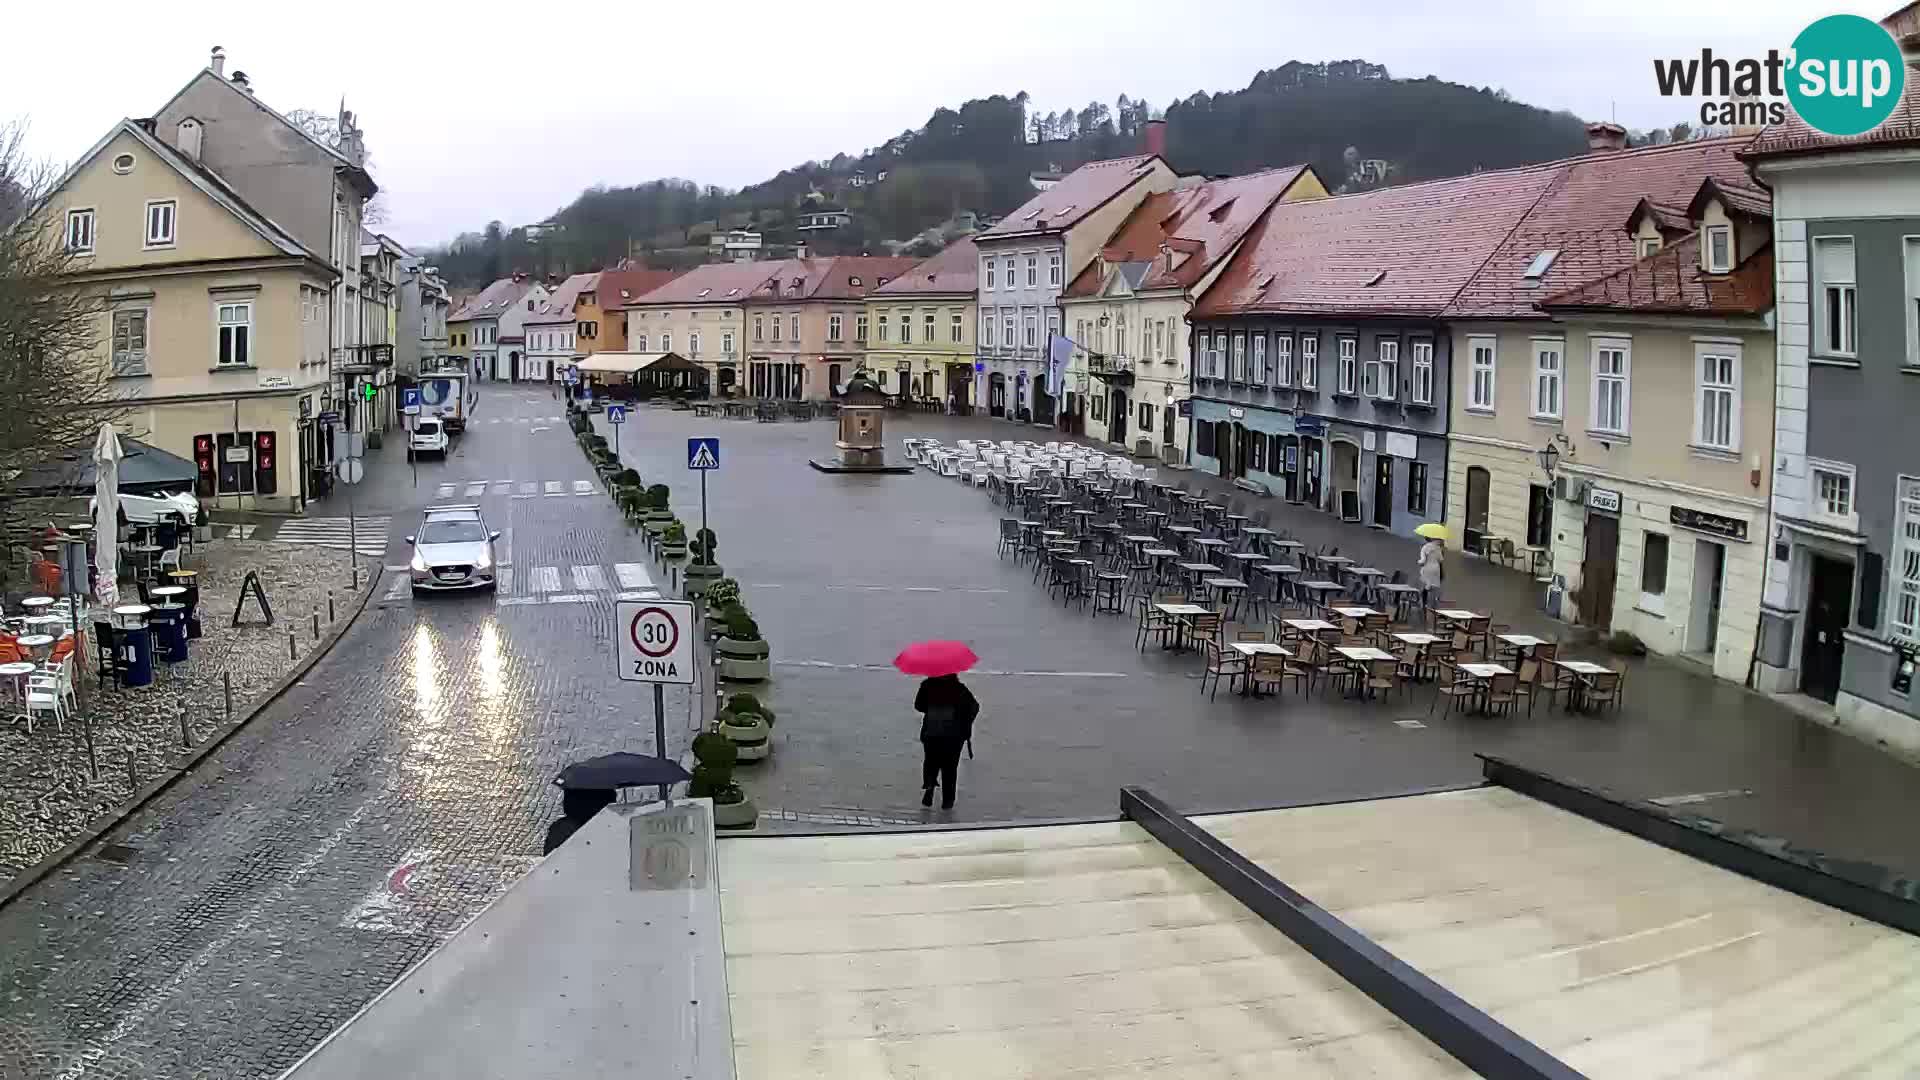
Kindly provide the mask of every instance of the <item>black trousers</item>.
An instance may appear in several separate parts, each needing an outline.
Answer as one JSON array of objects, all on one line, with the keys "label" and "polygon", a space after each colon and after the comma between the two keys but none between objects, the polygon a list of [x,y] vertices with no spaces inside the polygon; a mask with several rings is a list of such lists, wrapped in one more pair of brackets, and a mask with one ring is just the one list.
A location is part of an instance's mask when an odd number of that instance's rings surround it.
[{"label": "black trousers", "polygon": [[954,802],[959,759],[966,741],[964,738],[941,737],[923,737],[924,758],[922,788],[928,789],[934,788],[937,779],[942,788],[943,804],[950,805]]}]

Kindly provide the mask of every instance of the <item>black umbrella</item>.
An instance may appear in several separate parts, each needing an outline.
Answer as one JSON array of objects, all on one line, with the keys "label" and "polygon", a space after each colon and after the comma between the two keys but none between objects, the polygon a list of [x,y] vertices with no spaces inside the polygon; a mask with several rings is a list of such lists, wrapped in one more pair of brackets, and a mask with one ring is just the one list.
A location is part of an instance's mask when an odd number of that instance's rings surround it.
[{"label": "black umbrella", "polygon": [[567,765],[553,782],[564,789],[614,790],[633,786],[666,785],[690,779],[690,774],[675,761],[625,752],[616,752]]}]

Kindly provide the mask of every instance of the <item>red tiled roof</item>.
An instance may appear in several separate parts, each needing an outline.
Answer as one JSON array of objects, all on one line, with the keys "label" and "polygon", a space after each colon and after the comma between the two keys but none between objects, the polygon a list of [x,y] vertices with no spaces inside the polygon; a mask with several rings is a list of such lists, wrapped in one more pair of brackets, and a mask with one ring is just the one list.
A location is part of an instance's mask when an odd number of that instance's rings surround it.
[{"label": "red tiled roof", "polygon": [[591,291],[600,275],[592,273],[571,275],[551,293],[549,299],[538,305],[534,313],[524,321],[525,325],[554,325],[574,322],[574,310],[581,293]]},{"label": "red tiled roof", "polygon": [[[1152,265],[1135,288],[1142,290],[1184,287],[1197,283],[1214,264],[1232,250],[1263,215],[1309,167],[1304,165],[1290,165],[1151,195],[1131,213],[1101,253],[1105,264],[1148,262]],[[1086,266],[1064,292],[1069,296],[1095,296],[1104,284],[1099,260]],[[1163,255],[1162,245],[1172,249]]]},{"label": "red tiled roof", "polygon": [[1883,123],[1871,131],[1855,136],[1833,136],[1815,130],[1790,109],[1783,123],[1768,126],[1757,135],[1743,152],[1743,157],[1754,160],[1855,149],[1876,149],[1920,144],[1920,63],[1908,63],[1903,99]]},{"label": "red tiled roof", "polygon": [[615,301],[602,297],[602,307],[671,304],[739,304],[784,266],[785,262],[726,262],[695,267],[658,285],[650,291]]},{"label": "red tiled roof", "polygon": [[[1621,225],[1642,198],[1663,206],[1686,206],[1707,179],[1744,206],[1771,204],[1767,194],[1754,186],[1736,155],[1747,139],[1735,137],[1653,146],[1634,150],[1596,153],[1539,167],[1554,174],[1554,182],[1445,307],[1443,315],[1454,318],[1541,318],[1534,303],[1553,292],[1609,274],[1634,262],[1638,255],[1632,238]],[[1559,251],[1544,274],[1537,278],[1526,278],[1526,270],[1543,251]]]},{"label": "red tiled roof", "polygon": [[684,271],[636,268],[602,271],[593,291],[602,310],[610,310],[632,301],[662,286],[680,276]]},{"label": "red tiled roof", "polygon": [[1130,186],[1144,173],[1144,167],[1159,159],[1154,155],[1146,154],[1086,163],[1068,174],[1050,189],[1039,193],[979,236],[984,239],[1025,234],[1038,231],[1055,232],[1068,229]]},{"label": "red tiled roof", "polygon": [[506,277],[493,282],[479,293],[469,298],[467,302],[450,316],[448,321],[463,321],[479,318],[499,318],[535,286],[531,278],[519,277]]},{"label": "red tiled roof", "polygon": [[1732,187],[1707,177],[1687,205],[1686,212],[1690,221],[1701,213],[1710,201],[1718,200],[1729,213],[1764,219],[1771,219],[1771,195],[1763,190],[1744,187]]},{"label": "red tiled roof", "polygon": [[901,296],[957,293],[971,294],[977,292],[979,276],[979,259],[977,246],[971,238],[963,238],[950,244],[940,252],[913,266],[883,287],[872,290],[872,295]]},{"label": "red tiled roof", "polygon": [[766,273],[749,298],[760,303],[782,303],[812,300],[846,300],[862,298],[880,286],[881,278],[891,281],[912,270],[917,261],[911,257],[874,256],[839,256],[786,260],[776,264],[758,264],[778,266],[777,273]]},{"label": "red tiled roof", "polygon": [[1594,311],[1660,314],[1759,315],[1773,307],[1773,259],[1770,245],[1750,255],[1728,275],[1710,275],[1701,270],[1701,233],[1695,232],[1655,253],[1609,275],[1540,300],[1539,307],[1550,312]]},{"label": "red tiled roof", "polygon": [[1446,306],[1562,170],[1556,166],[1535,166],[1380,189],[1365,193],[1273,205],[1213,285],[1196,301],[1195,317],[1264,312],[1433,316]]}]

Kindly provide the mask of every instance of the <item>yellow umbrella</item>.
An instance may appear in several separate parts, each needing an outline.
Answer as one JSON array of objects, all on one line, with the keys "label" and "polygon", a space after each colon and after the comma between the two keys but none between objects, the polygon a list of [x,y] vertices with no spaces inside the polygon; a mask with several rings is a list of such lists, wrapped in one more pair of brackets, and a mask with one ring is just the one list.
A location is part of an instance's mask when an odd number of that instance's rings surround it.
[{"label": "yellow umbrella", "polygon": [[1447,529],[1445,525],[1440,523],[1424,523],[1414,530],[1415,534],[1422,537],[1440,540],[1444,540],[1447,536]]}]

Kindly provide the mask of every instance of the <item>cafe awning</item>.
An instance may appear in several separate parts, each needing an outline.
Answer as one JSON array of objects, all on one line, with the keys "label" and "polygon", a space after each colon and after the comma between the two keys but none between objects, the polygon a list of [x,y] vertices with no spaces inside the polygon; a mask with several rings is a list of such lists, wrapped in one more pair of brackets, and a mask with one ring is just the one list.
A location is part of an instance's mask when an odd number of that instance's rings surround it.
[{"label": "cafe awning", "polygon": [[643,371],[705,371],[703,367],[674,352],[654,353],[619,352],[603,352],[592,355],[575,365],[580,372],[633,374]]},{"label": "cafe awning", "polygon": [[[119,441],[125,456],[119,466],[119,492],[133,494],[174,493],[193,490],[197,475],[193,462],[134,438],[122,436]],[[77,495],[90,492],[95,483],[95,468],[91,446],[70,450],[26,469],[13,485],[20,494],[31,496]]]}]

